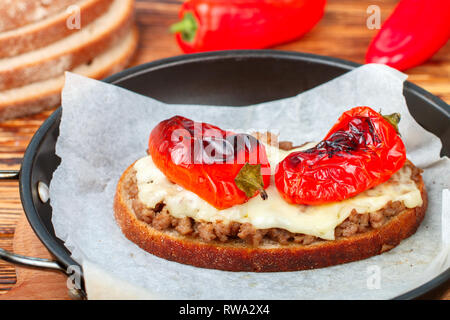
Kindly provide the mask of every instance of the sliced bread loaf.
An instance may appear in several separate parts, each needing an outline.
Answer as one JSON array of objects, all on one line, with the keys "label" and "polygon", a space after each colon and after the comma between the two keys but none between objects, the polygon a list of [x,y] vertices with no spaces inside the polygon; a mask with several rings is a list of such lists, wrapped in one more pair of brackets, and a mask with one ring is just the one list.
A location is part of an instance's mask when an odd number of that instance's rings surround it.
[{"label": "sliced bread loaf", "polygon": [[[56,106],[60,103],[60,93],[64,83],[64,74],[57,77],[43,81],[34,83],[23,87],[0,92],[0,121],[4,120],[37,113]],[[129,62],[137,46],[138,40],[138,33],[136,28],[132,28],[124,38],[114,46],[95,58],[88,64],[79,65],[71,71],[92,78],[100,79],[117,72],[124,68]]]},{"label": "sliced bread loaf", "polygon": [[89,24],[104,13],[111,4],[113,0],[83,0],[74,2],[80,12],[68,10],[63,11],[39,21],[8,31],[0,33],[0,58],[5,58],[14,56],[44,47],[65,37],[80,30],[76,28],[68,28],[67,21],[71,22],[75,17],[74,15],[79,14],[81,27],[85,26]]},{"label": "sliced bread loaf", "polygon": [[44,19],[53,14],[62,11],[69,6],[78,0],[0,0],[0,32],[9,30]]},{"label": "sliced bread loaf", "polygon": [[53,78],[62,74],[65,70],[70,70],[77,66],[88,62],[98,55],[102,53],[109,47],[122,38],[128,31],[132,21],[134,2],[133,0],[115,0],[104,14],[90,24],[84,27],[79,31],[63,39],[43,48],[10,58],[0,59],[0,91],[23,86],[32,83]]}]

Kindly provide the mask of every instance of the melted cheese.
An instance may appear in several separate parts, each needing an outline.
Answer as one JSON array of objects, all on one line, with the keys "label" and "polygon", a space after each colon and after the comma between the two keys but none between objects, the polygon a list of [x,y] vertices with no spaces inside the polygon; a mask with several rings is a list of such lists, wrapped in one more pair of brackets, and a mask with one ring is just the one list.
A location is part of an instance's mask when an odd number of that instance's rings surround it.
[{"label": "melted cheese", "polygon": [[[177,218],[190,217],[198,221],[213,222],[217,221],[228,222],[234,221],[242,223],[251,223],[256,229],[277,228],[284,229],[294,233],[301,233],[315,236],[328,240],[334,240],[334,229],[348,217],[354,208],[358,213],[374,212],[382,208],[390,201],[402,201],[406,207],[411,208],[423,205],[421,194],[414,181],[410,178],[411,174],[410,168],[404,167],[396,173],[386,182],[349,199],[343,201],[314,206],[289,204],[281,198],[273,182],[267,189],[268,199],[264,201],[258,196],[251,199],[246,203],[222,210],[217,209],[193,193],[169,181],[165,176],[154,164],[151,157],[147,156],[137,161],[134,166],[136,173],[140,201],[151,209],[159,202],[164,202],[170,214]],[[289,151],[280,150],[276,147],[266,146],[268,156],[272,169],[291,152],[306,149],[313,145],[309,144],[302,147]]]}]

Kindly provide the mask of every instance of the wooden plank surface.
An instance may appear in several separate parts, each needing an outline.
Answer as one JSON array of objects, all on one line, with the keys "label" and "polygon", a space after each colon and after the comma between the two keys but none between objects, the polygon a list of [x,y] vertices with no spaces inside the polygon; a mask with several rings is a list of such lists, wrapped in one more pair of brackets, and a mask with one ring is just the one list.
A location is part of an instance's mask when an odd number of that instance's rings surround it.
[{"label": "wooden plank surface", "polygon": [[[337,57],[357,62],[363,63],[366,49],[372,37],[376,34],[377,30],[370,30],[366,27],[367,11],[368,5],[378,5],[381,10],[381,20],[385,20],[397,2],[396,0],[328,0],[325,16],[315,28],[300,40],[279,46],[274,49],[306,52]],[[181,0],[154,1],[146,0],[137,0],[136,7],[136,17],[140,31],[140,43],[138,51],[132,63],[133,66],[158,59],[181,54],[172,36],[168,31],[168,27],[177,20],[177,14]],[[0,123],[0,169],[19,169],[24,151],[34,133],[52,111],[48,111],[34,116]],[[450,42],[431,59],[422,65],[407,71],[409,80],[422,87],[449,103],[450,99]],[[17,182],[0,182],[0,247],[9,250],[13,250],[13,237],[17,221],[23,216]],[[6,293],[13,287],[17,280],[14,267],[0,260],[0,299],[2,293]],[[425,297],[435,299],[450,299],[450,282]],[[35,252],[45,253],[44,249],[37,243]],[[29,232],[27,228],[23,227],[21,232]],[[60,298],[66,298],[62,292]],[[42,271],[37,271],[40,278]]]},{"label": "wooden plank surface", "polygon": [[[60,271],[52,270],[41,270],[23,267],[16,267],[17,281],[11,289],[5,294],[0,297],[7,300],[31,299],[29,300],[70,300],[67,287],[67,276]],[[43,258],[52,259],[51,255],[48,251],[42,244],[32,230],[25,216],[21,215],[18,221],[17,226],[15,231],[13,248],[14,252],[23,255]]]}]

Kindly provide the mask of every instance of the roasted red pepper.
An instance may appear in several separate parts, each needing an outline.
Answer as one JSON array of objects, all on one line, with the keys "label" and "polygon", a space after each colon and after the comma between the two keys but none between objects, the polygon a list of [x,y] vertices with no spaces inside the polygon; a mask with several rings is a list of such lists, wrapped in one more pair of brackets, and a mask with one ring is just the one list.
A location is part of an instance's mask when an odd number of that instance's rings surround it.
[{"label": "roasted red pepper", "polygon": [[398,134],[396,125],[400,119],[399,113],[384,117],[368,107],[356,107],[344,113],[322,141],[316,146],[308,150],[290,153],[276,168],[275,179],[276,187],[285,200],[291,203],[314,205],[343,200],[354,196],[387,180],[404,165],[406,158],[406,152],[404,144]]},{"label": "roasted red pepper", "polygon": [[326,0],[189,0],[183,3],[179,14],[181,21],[171,27],[171,31],[175,33],[178,44],[185,53],[189,53],[205,51],[233,49],[260,49],[291,41],[300,37],[311,29],[323,16]]},{"label": "roasted red pepper", "polygon": [[201,123],[179,116],[175,116],[158,124],[152,131],[150,135],[148,152],[156,166],[164,173],[169,180],[193,192],[218,209],[224,209],[247,201],[259,192],[263,198],[267,197],[264,189],[270,185],[270,167],[264,146],[255,138],[246,134],[236,134],[206,123]]},{"label": "roasted red pepper", "polygon": [[392,13],[382,26],[381,29],[372,41],[368,49],[366,56],[366,63],[380,63],[385,64],[400,70],[404,70],[418,65],[424,62],[443,46],[446,44],[450,36],[450,0],[401,0]]}]

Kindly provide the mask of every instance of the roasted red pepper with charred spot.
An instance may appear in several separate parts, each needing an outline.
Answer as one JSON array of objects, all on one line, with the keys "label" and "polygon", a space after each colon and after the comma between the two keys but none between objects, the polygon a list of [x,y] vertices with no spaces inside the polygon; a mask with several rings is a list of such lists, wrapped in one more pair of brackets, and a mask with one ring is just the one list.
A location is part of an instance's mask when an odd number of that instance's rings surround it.
[{"label": "roasted red pepper with charred spot", "polygon": [[171,26],[171,31],[175,33],[177,42],[182,50],[187,53],[217,50],[238,49],[260,49],[269,47],[299,38],[316,25],[323,15],[326,0],[197,0],[188,0],[183,3],[179,14],[181,21]]},{"label": "roasted red pepper with charred spot", "polygon": [[165,174],[168,179],[194,193],[218,209],[223,209],[246,202],[250,198],[260,193],[263,198],[268,197],[264,190],[270,183],[270,165],[268,161],[264,145],[251,135],[243,134],[236,134],[206,123],[195,122],[189,119],[179,116],[175,116],[158,124],[152,131],[150,135],[148,152],[156,166]]},{"label": "roasted red pepper with charred spot", "polygon": [[344,113],[322,141],[316,146],[308,150],[292,153],[278,164],[275,175],[275,183],[278,190],[284,199],[290,203],[315,205],[347,199],[386,181],[403,166],[406,160],[406,152],[405,147],[397,132],[397,124],[400,119],[399,113],[384,117],[368,107],[356,107]]}]

